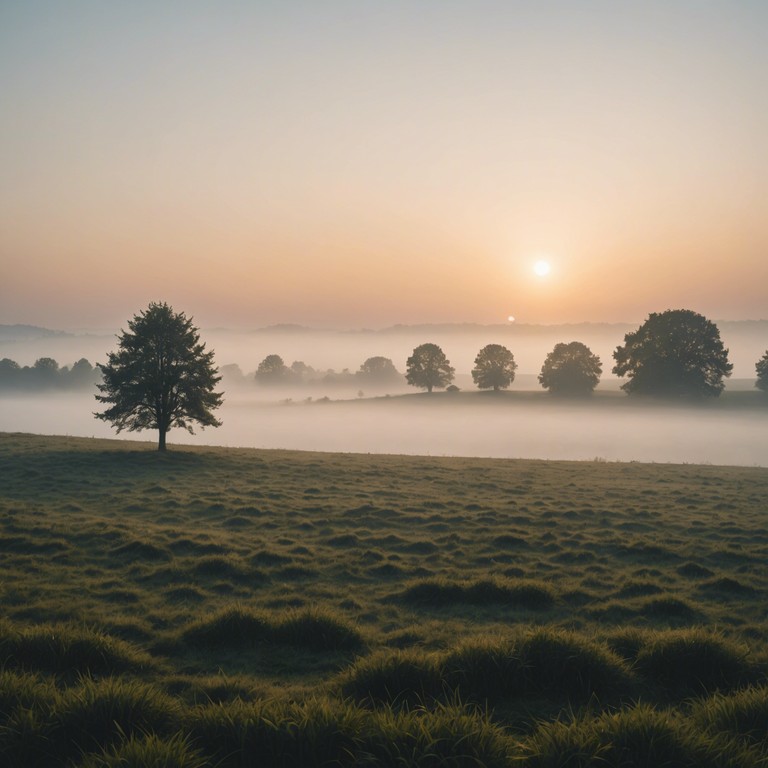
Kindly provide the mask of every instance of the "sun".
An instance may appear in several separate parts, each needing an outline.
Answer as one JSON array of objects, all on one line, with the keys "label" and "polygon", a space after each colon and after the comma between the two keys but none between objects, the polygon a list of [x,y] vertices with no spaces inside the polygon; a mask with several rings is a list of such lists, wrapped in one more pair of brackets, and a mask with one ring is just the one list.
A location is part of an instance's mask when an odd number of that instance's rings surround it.
[{"label": "sun", "polygon": [[551,270],[551,266],[549,262],[542,259],[540,259],[535,262],[533,266],[533,270],[536,275],[540,277],[544,277],[549,274]]}]

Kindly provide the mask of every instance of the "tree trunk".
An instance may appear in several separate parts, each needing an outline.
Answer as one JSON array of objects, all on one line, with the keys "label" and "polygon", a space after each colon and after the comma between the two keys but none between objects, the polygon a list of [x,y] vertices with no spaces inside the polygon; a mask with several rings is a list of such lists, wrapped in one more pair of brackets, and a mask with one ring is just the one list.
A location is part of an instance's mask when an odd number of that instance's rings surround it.
[{"label": "tree trunk", "polygon": [[160,428],[159,433],[158,451],[166,451],[166,431]]}]

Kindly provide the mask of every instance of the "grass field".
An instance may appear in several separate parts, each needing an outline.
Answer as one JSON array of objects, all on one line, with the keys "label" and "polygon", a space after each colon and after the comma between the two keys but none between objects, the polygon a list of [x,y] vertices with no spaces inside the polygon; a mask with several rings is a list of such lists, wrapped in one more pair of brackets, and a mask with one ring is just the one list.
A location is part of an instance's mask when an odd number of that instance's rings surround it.
[{"label": "grass field", "polygon": [[149,443],[0,434],[0,764],[7,766],[443,766],[768,766],[768,469],[685,465],[432,458],[183,447],[161,454]]}]

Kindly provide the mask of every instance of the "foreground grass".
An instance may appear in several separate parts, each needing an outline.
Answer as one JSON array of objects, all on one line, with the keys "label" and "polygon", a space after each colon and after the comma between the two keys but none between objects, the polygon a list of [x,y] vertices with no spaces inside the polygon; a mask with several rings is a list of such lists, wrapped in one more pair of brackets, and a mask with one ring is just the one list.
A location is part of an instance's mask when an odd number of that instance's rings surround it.
[{"label": "foreground grass", "polygon": [[0,434],[0,763],[19,766],[472,765],[600,765],[751,766],[768,762],[768,616],[768,470],[758,468],[423,458],[192,448],[158,454],[151,444]]}]

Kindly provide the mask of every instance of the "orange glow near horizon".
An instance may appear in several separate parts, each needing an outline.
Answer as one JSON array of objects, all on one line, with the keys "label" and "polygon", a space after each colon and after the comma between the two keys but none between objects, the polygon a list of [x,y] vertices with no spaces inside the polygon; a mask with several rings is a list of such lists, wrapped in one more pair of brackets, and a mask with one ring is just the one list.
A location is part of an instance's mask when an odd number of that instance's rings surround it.
[{"label": "orange glow near horizon", "polygon": [[557,14],[500,4],[485,13],[428,0],[417,7],[397,0],[381,9],[305,5],[297,12],[258,6],[188,11],[174,0],[165,8],[51,10],[45,19],[23,4],[3,10],[0,44],[6,74],[0,120],[0,324],[27,323],[57,328],[117,327],[150,300],[165,300],[209,326],[255,327],[286,322],[324,327],[375,328],[399,323],[460,322],[494,323],[514,315],[517,323],[639,322],[650,312],[684,306],[718,319],[766,318],[768,274],[768,156],[763,149],[768,117],[768,52],[756,31],[768,26],[768,6],[660,2],[602,12],[560,1]]}]

